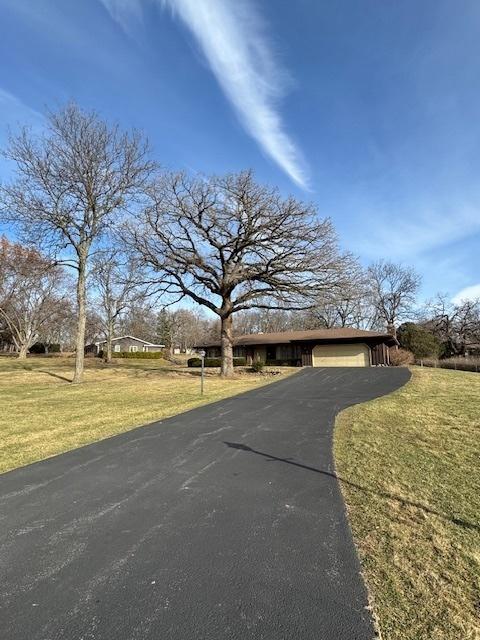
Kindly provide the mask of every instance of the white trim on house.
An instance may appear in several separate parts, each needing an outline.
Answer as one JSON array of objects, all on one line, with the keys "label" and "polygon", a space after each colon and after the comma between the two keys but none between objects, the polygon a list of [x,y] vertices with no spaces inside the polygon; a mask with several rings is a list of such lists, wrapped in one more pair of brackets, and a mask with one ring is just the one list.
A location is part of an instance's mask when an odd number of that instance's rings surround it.
[{"label": "white trim on house", "polygon": [[[154,347],[163,348],[166,346],[163,344],[157,344],[146,341],[130,335],[124,335],[126,336],[121,336],[113,338],[112,339],[111,341],[113,342],[124,339],[129,338],[137,341],[143,343],[145,346],[150,347]],[[104,344],[106,344],[107,340],[101,340],[103,341],[98,341],[94,343],[97,346]]]},{"label": "white trim on house", "polygon": [[114,352],[118,353],[119,352],[121,351],[121,345],[114,345]]}]

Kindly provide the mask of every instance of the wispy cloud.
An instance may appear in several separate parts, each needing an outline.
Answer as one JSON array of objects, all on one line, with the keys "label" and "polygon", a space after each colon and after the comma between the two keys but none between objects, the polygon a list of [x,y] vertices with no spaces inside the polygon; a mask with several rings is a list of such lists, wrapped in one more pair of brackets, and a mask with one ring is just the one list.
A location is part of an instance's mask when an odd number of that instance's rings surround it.
[{"label": "wispy cloud", "polygon": [[[275,59],[266,31],[265,24],[251,0],[156,0],[162,7],[167,8],[186,25],[194,37],[224,93],[233,106],[242,125],[261,148],[296,184],[303,188],[308,188],[308,171],[300,151],[286,130],[277,104],[287,90],[287,76]],[[141,8],[140,0],[101,0],[112,16],[128,33],[133,15],[138,19],[138,12]]]},{"label": "wispy cloud", "polygon": [[9,126],[14,126],[19,122],[31,124],[38,124],[44,121],[42,114],[25,104],[21,99],[9,92],[1,88],[0,89],[0,118],[2,122]]},{"label": "wispy cloud", "polygon": [[459,303],[465,300],[480,300],[480,282],[479,284],[473,285],[465,288],[460,291],[453,297],[452,301],[455,303]]},{"label": "wispy cloud", "polygon": [[[376,258],[387,250],[390,257],[397,260],[414,260],[433,251],[437,251],[463,239],[480,233],[479,207],[469,203],[446,207],[431,205],[427,207],[420,203],[414,203],[407,209],[386,206],[384,211],[373,211],[365,206],[356,209],[356,221],[345,230],[345,235],[354,249],[371,258]],[[370,229],[366,237],[362,231],[362,227]],[[416,213],[412,216],[412,210]]]},{"label": "wispy cloud", "polygon": [[[0,148],[5,148],[8,143],[9,129],[14,131],[21,125],[28,125],[36,132],[40,132],[44,126],[45,120],[41,113],[30,107],[18,97],[6,90],[0,88]],[[4,180],[11,175],[14,166],[12,162],[1,156],[0,157],[0,182]]]},{"label": "wispy cloud", "polygon": [[135,27],[137,24],[142,22],[143,17],[142,4],[137,0],[100,0],[114,21],[115,20],[127,34],[132,35]]}]

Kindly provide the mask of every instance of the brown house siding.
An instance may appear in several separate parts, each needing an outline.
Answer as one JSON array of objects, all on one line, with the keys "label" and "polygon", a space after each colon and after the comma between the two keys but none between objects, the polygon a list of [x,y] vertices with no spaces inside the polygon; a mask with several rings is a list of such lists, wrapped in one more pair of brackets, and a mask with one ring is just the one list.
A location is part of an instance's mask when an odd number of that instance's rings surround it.
[{"label": "brown house siding", "polygon": [[[314,344],[336,344],[335,342],[329,341],[323,342],[312,342],[305,345],[297,344],[293,344],[287,345],[283,344],[275,345],[262,345],[238,346],[234,347],[234,357],[245,357],[247,365],[251,365],[253,361],[260,360],[263,362],[273,360],[283,361],[287,363],[301,364],[301,366],[313,366],[313,360],[312,355]],[[389,349],[385,343],[379,343],[368,345],[370,353],[370,364],[373,366],[390,366]],[[206,347],[206,357],[211,358],[217,358],[221,356],[221,351],[220,347]],[[344,342],[338,344],[347,344]]]},{"label": "brown house siding", "polygon": [[[395,338],[388,334],[370,331],[344,328],[340,329],[319,330],[249,335],[236,337],[233,351],[235,357],[246,357],[247,364],[251,364],[254,360],[273,361],[305,366],[313,366],[313,348],[317,345],[341,345],[361,343],[368,347],[369,364],[373,366],[384,366],[390,364],[389,353],[389,347],[398,344]],[[220,345],[216,343],[211,343],[204,346],[207,357],[217,357],[221,355]]]},{"label": "brown house siding", "polygon": [[371,365],[373,366],[390,365],[389,349],[385,343],[382,343],[371,346]]}]

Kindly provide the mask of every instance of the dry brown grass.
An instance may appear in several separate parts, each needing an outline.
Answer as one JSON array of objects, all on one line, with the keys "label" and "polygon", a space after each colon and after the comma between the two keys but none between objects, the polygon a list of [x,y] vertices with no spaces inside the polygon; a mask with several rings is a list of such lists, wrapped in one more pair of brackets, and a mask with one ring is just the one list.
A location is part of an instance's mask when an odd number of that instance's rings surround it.
[{"label": "dry brown grass", "polygon": [[36,358],[22,362],[11,358],[0,358],[0,473],[130,429],[136,426],[174,415],[186,410],[255,388],[276,379],[239,372],[234,380],[222,381],[214,371],[207,371],[204,397],[200,396],[199,370],[188,370],[160,360],[116,361],[109,367],[96,358],[86,360],[85,382],[80,385],[71,385],[73,358]]},{"label": "dry brown grass", "polygon": [[335,450],[338,470],[365,576],[373,602],[383,640],[471,640],[480,638],[480,374],[415,367],[412,381],[393,395],[345,410],[337,420]]}]

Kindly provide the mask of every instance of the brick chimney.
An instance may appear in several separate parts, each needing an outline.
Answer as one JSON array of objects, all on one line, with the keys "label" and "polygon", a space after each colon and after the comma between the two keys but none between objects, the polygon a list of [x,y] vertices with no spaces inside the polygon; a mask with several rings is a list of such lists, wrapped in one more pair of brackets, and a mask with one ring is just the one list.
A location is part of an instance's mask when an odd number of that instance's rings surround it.
[{"label": "brick chimney", "polygon": [[396,338],[396,328],[394,324],[389,324],[391,323],[387,324],[387,333],[392,336]]}]

